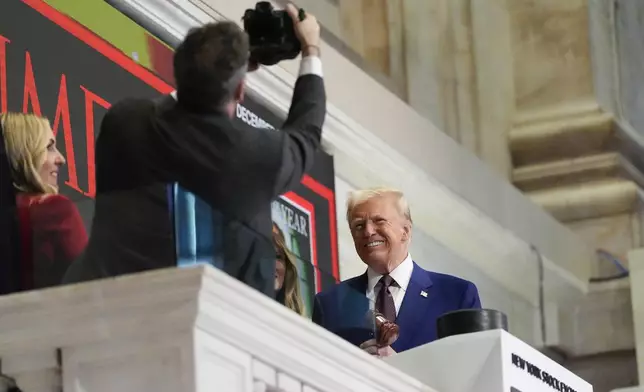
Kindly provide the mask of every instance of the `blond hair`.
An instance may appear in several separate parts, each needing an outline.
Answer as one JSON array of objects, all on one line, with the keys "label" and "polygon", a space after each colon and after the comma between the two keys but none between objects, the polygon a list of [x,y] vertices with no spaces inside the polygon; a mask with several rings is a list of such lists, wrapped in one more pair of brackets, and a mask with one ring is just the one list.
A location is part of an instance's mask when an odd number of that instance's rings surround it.
[{"label": "blond hair", "polygon": [[388,196],[392,196],[396,198],[396,205],[399,213],[407,219],[411,223],[413,223],[409,205],[402,191],[392,188],[378,187],[380,188],[373,188],[357,190],[349,192],[346,211],[346,219],[350,223],[353,210],[358,206],[374,198]]},{"label": "blond hair", "polygon": [[303,316],[305,312],[304,305],[300,289],[299,280],[299,275],[297,269],[296,261],[294,256],[287,248],[285,239],[283,234],[277,225],[273,222],[273,241],[277,255],[284,262],[285,268],[285,273],[283,285],[284,293],[284,305],[288,308]]},{"label": "blond hair", "polygon": [[54,194],[58,193],[57,187],[45,183],[39,174],[39,169],[46,159],[49,140],[50,123],[46,118],[31,114],[8,112],[0,114],[0,124],[5,141],[8,159],[11,167],[14,186],[18,191],[35,194]]}]

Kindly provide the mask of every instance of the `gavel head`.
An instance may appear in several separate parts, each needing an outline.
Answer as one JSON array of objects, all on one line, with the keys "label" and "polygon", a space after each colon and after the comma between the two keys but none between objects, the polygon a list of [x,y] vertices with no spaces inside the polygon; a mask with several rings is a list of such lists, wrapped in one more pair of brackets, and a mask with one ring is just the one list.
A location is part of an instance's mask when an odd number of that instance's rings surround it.
[{"label": "gavel head", "polygon": [[398,339],[399,335],[399,326],[393,322],[384,317],[381,313],[375,313],[374,317],[375,321],[376,333],[376,339],[378,346],[383,347],[390,346]]}]

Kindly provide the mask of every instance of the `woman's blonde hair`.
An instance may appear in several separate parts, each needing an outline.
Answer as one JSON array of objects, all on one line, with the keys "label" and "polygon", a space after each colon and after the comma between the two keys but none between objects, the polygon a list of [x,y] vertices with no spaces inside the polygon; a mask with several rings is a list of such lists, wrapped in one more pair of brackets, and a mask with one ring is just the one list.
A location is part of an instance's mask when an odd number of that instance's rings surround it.
[{"label": "woman's blonde hair", "polygon": [[278,258],[284,262],[285,268],[285,274],[282,288],[284,291],[284,305],[288,308],[301,315],[305,315],[305,311],[299,283],[299,275],[297,269],[296,261],[294,255],[287,249],[284,236],[280,229],[273,223],[273,241]]},{"label": "woman's blonde hair", "polygon": [[58,193],[57,187],[45,183],[39,174],[39,169],[43,164],[46,158],[49,139],[50,123],[46,118],[31,114],[9,112],[0,114],[0,123],[5,141],[7,153],[12,172],[14,187],[21,192],[37,194],[54,194]]}]

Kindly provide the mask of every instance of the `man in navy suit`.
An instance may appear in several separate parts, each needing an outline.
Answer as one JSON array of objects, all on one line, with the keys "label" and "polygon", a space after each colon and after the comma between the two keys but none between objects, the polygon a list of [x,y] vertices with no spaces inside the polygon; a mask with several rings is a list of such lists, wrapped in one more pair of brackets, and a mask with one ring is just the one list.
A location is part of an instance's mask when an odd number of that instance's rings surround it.
[{"label": "man in navy suit", "polygon": [[[352,192],[347,203],[347,218],[357,254],[368,267],[364,274],[344,281],[316,296],[312,321],[374,355],[387,356],[429,343],[437,338],[436,325],[437,318],[447,312],[461,309],[480,308],[481,304],[476,286],[471,282],[453,276],[427,271],[416,264],[408,252],[412,231],[412,221],[409,207],[402,192],[391,189],[371,189]],[[381,313],[400,327],[399,339],[390,347],[378,347],[373,336],[373,311]]]}]

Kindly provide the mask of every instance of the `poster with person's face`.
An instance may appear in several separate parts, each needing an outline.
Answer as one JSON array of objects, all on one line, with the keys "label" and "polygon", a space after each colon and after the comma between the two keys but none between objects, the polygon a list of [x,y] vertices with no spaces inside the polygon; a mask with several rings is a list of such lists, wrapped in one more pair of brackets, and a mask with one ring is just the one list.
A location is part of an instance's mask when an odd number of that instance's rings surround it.
[{"label": "poster with person's face", "polygon": [[274,224],[288,251],[295,260],[299,279],[298,280],[301,295],[307,314],[311,314],[314,295],[317,291],[316,282],[317,273],[316,269],[317,263],[313,238],[315,234],[314,221],[314,211],[310,210],[310,203],[297,202],[298,197],[291,193],[280,197],[272,203],[272,216]]}]

